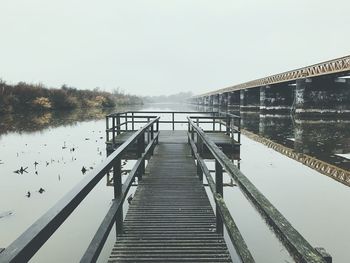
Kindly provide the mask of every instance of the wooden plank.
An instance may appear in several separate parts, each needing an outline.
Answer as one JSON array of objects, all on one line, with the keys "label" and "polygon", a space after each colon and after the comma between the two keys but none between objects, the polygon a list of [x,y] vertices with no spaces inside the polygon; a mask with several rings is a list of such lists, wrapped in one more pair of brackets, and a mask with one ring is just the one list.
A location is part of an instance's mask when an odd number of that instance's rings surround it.
[{"label": "wooden plank", "polygon": [[[215,216],[204,188],[196,173],[196,168],[194,160],[190,153],[190,148],[187,144],[186,131],[163,134],[163,139],[161,131],[158,145],[146,169],[146,173],[140,182],[128,210],[124,223],[124,230],[122,235],[118,237],[108,262],[232,262],[224,238],[216,233]],[[169,140],[173,134],[173,141]],[[179,143],[180,139],[186,142]]]}]

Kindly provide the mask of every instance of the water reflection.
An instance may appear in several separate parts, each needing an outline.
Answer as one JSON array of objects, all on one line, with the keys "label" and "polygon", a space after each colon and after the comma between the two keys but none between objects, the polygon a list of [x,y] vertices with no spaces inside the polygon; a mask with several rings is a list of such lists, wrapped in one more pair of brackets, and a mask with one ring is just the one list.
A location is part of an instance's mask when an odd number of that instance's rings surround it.
[{"label": "water reflection", "polygon": [[350,120],[295,120],[289,115],[269,116],[261,115],[258,113],[252,113],[248,114],[241,114],[242,120],[242,128],[252,132],[293,149],[297,153],[307,154],[337,166],[343,169],[350,170],[350,159],[346,158],[350,151]]},{"label": "water reflection", "polygon": [[[246,112],[228,111],[231,113],[241,116],[241,128],[254,134],[261,138],[265,138],[282,146],[286,147],[277,151],[282,152],[288,152],[286,155],[291,157],[305,164],[308,162],[313,162],[313,164],[308,165],[314,169],[350,186],[350,119],[331,119],[309,120],[295,119],[290,115],[263,115],[258,112]],[[228,109],[221,109],[210,107],[198,107],[197,110],[208,111],[219,111],[224,112]],[[272,148],[271,143],[264,142],[264,144]]]},{"label": "water reflection", "polygon": [[74,125],[79,122],[103,119],[108,114],[112,112],[119,111],[123,111],[127,108],[120,107],[116,108],[109,108],[101,109],[97,108],[85,109],[80,109],[68,111],[61,111],[39,112],[25,112],[18,114],[8,114],[0,115],[0,136],[6,134],[10,132],[14,132],[23,133],[40,131],[48,128],[52,128],[61,126]]}]

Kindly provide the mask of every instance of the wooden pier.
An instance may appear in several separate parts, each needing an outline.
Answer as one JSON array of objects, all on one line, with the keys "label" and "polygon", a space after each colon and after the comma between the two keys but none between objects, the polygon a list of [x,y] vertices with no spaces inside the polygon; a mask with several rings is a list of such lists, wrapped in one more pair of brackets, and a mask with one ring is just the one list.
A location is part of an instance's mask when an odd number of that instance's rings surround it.
[{"label": "wooden pier", "polygon": [[232,262],[222,235],[216,233],[216,218],[202,183],[197,176],[195,162],[192,156],[190,147],[187,143],[186,131],[181,131],[181,137],[179,132],[170,140],[169,133],[165,133],[165,137],[160,131],[159,144],[147,167],[146,172],[139,184],[129,207],[124,223],[124,230],[122,235],[118,237],[111,255],[109,262]]},{"label": "wooden pier", "polygon": [[[79,205],[89,193],[103,178],[107,178],[107,186],[112,185],[114,189],[114,196],[109,209],[82,257],[80,262],[96,262],[112,229],[116,226],[116,240],[108,262],[232,262],[231,255],[245,263],[251,263],[255,261],[225,203],[223,192],[223,173],[230,177],[260,214],[284,246],[297,262],[331,263],[332,259],[324,250],[312,247],[288,221],[250,181],[239,169],[225,151],[240,146],[240,135],[239,117],[233,115],[221,116],[209,113],[209,117],[197,112],[170,112],[173,120],[160,122],[160,116],[135,116],[146,112],[126,112],[109,115],[106,119],[106,137],[108,157],[101,165],[88,173],[82,181],[78,184],[3,251],[0,250],[0,263],[28,262],[33,256]],[[129,153],[134,151],[135,163],[131,170],[127,170],[127,178],[122,180],[122,160]],[[209,158],[215,162],[215,170],[209,170],[206,164],[207,158],[205,153],[209,153]],[[134,185],[138,182],[136,191],[132,200],[128,199],[130,186]],[[123,212],[123,204],[126,199],[131,202],[124,221]],[[176,114],[191,114],[196,116],[186,116],[186,121],[174,119]],[[172,130],[160,130],[159,123],[171,124]],[[187,123],[187,130],[175,130],[175,124],[182,124]],[[214,204],[210,203],[207,194],[211,193]],[[124,136],[122,144],[116,143]],[[205,130],[209,123],[212,129]],[[233,249],[228,252],[228,243]],[[154,114],[163,114],[163,112],[154,112]],[[203,188],[208,185],[208,192]],[[143,126],[136,127],[137,123]],[[111,174],[113,179],[108,179]]]}]

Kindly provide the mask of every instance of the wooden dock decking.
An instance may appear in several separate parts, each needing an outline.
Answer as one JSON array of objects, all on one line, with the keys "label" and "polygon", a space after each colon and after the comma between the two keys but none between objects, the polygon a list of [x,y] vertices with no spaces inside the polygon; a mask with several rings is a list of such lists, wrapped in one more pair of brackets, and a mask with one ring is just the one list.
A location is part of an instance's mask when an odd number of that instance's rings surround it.
[{"label": "wooden dock decking", "polygon": [[215,225],[216,219],[203,185],[196,175],[196,168],[186,137],[186,132],[169,134],[162,131],[159,140],[159,144],[156,148],[153,156],[150,160],[145,173],[137,188],[124,222],[124,233],[118,237],[108,262],[232,262],[225,242],[222,236],[217,234]]},{"label": "wooden dock decking", "polygon": [[[187,143],[187,131],[185,130],[174,130],[176,131],[168,130],[162,130],[160,133],[160,140],[165,143]],[[222,132],[214,132],[210,133],[206,133],[212,141],[219,145],[228,144],[226,145],[233,144],[238,143],[236,142],[228,136]],[[134,132],[132,131],[127,131],[129,132],[124,132],[115,137],[115,143],[116,145],[120,145],[126,141],[129,137],[131,137]],[[107,142],[107,145],[112,145],[113,141],[111,140]]]},{"label": "wooden dock decking", "polygon": [[[207,133],[208,137],[217,145],[222,149],[225,154],[229,155],[233,159],[239,159],[240,145],[238,142],[231,138],[223,132],[210,132],[212,133]],[[163,143],[171,143],[169,144],[178,143],[187,143],[187,130],[162,130],[160,132],[159,141]],[[111,153],[118,147],[126,141],[135,132],[129,131],[120,134],[115,137],[115,144],[112,140],[106,141],[107,147],[107,152]],[[136,145],[132,146],[126,154],[127,159],[136,159],[138,155],[135,155],[136,149]],[[202,153],[205,158],[211,159],[211,155],[207,149],[204,149],[203,153]]]}]

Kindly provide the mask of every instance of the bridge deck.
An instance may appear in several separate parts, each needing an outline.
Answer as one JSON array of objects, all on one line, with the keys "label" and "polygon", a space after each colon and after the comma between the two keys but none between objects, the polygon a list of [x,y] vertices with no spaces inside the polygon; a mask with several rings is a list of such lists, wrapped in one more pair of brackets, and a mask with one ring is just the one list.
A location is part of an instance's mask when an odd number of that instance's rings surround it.
[{"label": "bridge deck", "polygon": [[165,136],[159,138],[159,144],[146,169],[146,173],[140,182],[125,218],[123,235],[118,237],[108,262],[232,262],[224,240],[220,235],[216,234],[214,213],[202,184],[196,175],[196,169],[194,160],[190,154],[190,147],[180,139],[185,137],[174,136],[171,142],[171,135]]}]

